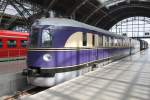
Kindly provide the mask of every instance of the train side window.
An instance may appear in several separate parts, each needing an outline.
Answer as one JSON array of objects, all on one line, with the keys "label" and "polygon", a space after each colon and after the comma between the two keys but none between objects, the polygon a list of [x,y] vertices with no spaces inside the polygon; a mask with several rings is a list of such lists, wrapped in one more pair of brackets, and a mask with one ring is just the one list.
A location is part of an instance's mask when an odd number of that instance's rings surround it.
[{"label": "train side window", "polygon": [[0,42],[0,48],[2,48],[3,44],[1,39]]},{"label": "train side window", "polygon": [[124,38],[122,41],[122,45],[124,48]]},{"label": "train side window", "polygon": [[15,48],[16,46],[16,41],[14,40],[8,40],[7,43],[8,48]]},{"label": "train side window", "polygon": [[130,41],[131,40],[127,39],[128,47],[130,46]]},{"label": "train side window", "polygon": [[120,47],[120,39],[118,39],[118,47]]},{"label": "train side window", "polygon": [[87,34],[85,33],[83,33],[83,46],[87,46]]},{"label": "train side window", "polygon": [[27,40],[21,40],[21,47],[22,47],[26,48],[27,46]]},{"label": "train side window", "polygon": [[114,39],[115,38],[111,37],[111,44],[112,48],[114,45]]},{"label": "train side window", "polygon": [[109,47],[113,46],[111,45],[112,41],[111,37],[110,36],[109,39]]},{"label": "train side window", "polygon": [[106,40],[106,47],[109,47],[109,37],[107,35]]},{"label": "train side window", "polygon": [[118,42],[116,38],[114,40],[114,45],[117,46],[118,46]]},{"label": "train side window", "polygon": [[99,47],[99,35],[97,34],[95,34],[95,47]]},{"label": "train side window", "polygon": [[121,42],[120,44],[120,39],[118,39],[118,44],[119,48],[120,46]]},{"label": "train side window", "polygon": [[99,36],[99,46],[102,47],[103,45],[103,36]]},{"label": "train side window", "polygon": [[124,48],[126,46],[127,40],[125,38],[124,43]]},{"label": "train side window", "polygon": [[106,38],[103,34],[103,47],[106,47]]},{"label": "train side window", "polygon": [[121,43],[122,41],[121,45],[123,48],[123,39],[121,39]]},{"label": "train side window", "polygon": [[92,45],[95,46],[95,35],[93,33],[92,38]]},{"label": "train side window", "polygon": [[121,46],[121,42],[119,38],[118,40],[118,46],[120,47]]},{"label": "train side window", "polygon": [[122,39],[119,39],[120,47],[122,46]]}]

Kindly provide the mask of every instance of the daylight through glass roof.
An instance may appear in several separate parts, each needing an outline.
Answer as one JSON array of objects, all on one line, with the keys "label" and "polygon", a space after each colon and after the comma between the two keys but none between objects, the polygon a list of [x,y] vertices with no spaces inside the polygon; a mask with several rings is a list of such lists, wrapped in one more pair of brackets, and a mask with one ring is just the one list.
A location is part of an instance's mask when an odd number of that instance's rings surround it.
[{"label": "daylight through glass roof", "polygon": [[146,17],[137,16],[135,17],[130,17],[119,22],[113,26],[110,30],[112,32],[117,33],[115,34],[127,35],[129,37],[143,37],[149,35],[150,35],[150,18]]}]

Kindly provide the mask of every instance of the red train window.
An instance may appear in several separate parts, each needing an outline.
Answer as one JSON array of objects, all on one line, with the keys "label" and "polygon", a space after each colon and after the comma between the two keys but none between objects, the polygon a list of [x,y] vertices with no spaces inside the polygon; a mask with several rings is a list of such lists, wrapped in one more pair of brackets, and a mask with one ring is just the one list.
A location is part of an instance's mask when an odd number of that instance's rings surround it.
[{"label": "red train window", "polygon": [[0,42],[0,48],[2,48],[3,44],[1,39]]},{"label": "red train window", "polygon": [[14,40],[8,40],[7,43],[8,48],[15,48],[16,46],[16,41]]}]

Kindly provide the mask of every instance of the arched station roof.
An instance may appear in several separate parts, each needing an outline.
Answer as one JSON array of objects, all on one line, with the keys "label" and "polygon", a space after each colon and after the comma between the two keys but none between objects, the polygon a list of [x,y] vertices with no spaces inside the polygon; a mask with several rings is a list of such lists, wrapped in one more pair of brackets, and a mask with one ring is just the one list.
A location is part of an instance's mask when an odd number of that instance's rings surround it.
[{"label": "arched station roof", "polygon": [[[104,29],[109,29],[115,24],[119,21],[125,18],[135,16],[143,16],[150,17],[150,1],[148,0],[7,0],[5,1],[9,1],[8,4],[13,6],[19,14],[20,16],[21,17],[27,20],[29,24],[33,24],[31,23],[36,19],[44,16],[48,17],[52,15],[48,13],[54,13],[54,16],[57,17],[62,17],[71,18],[76,20],[82,22],[95,26],[100,27]],[[26,25],[27,25],[27,23],[23,23]],[[6,0],[1,0],[4,1]],[[28,8],[27,6],[28,4]]]}]

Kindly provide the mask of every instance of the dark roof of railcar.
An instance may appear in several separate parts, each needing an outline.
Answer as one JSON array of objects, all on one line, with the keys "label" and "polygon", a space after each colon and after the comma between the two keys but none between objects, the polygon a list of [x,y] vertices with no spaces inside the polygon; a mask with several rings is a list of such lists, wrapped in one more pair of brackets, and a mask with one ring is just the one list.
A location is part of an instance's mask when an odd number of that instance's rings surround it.
[{"label": "dark roof of railcar", "polygon": [[[91,30],[103,33],[103,34],[116,37],[121,38],[126,38],[126,37],[118,35],[113,33],[99,28],[85,24],[74,20],[63,18],[44,18],[37,20],[38,24],[41,25],[47,25],[62,26],[68,26],[75,27],[79,27]],[[32,24],[35,25],[37,24]]]}]

